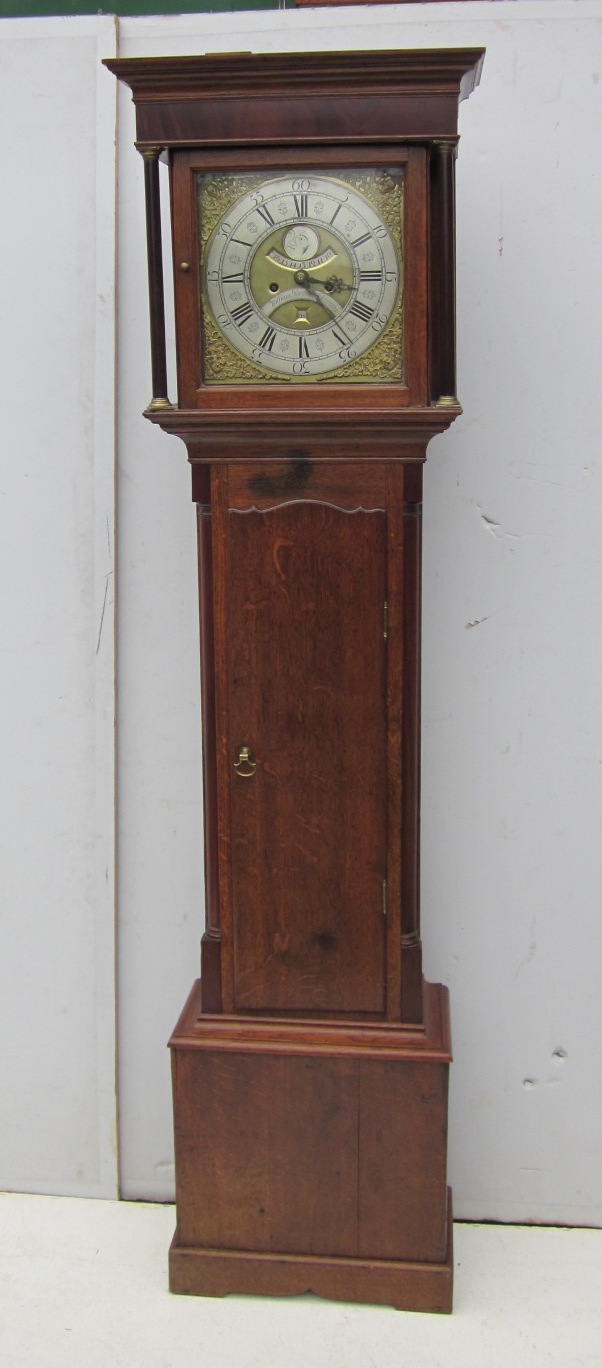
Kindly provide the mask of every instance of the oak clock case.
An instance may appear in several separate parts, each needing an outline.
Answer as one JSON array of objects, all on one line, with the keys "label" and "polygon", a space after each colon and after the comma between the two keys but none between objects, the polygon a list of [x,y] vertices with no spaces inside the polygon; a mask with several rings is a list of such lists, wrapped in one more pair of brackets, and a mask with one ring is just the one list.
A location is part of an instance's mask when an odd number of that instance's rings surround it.
[{"label": "oak clock case", "polygon": [[[419,907],[420,716],[420,589],[422,470],[428,442],[460,413],[455,387],[454,290],[454,178],[458,103],[479,83],[481,50],[122,59],[106,64],[132,88],[145,171],[153,394],[145,416],[187,444],[198,523],[206,912],[200,971],[172,1037],[177,1226],[170,1254],[170,1288],[198,1295],[302,1293],[430,1311],[451,1311],[453,1272],[451,1199],[446,1176],[447,1090],[451,1054],[447,989],[423,979]],[[169,160],[175,297],[178,404],[167,394],[158,157]]]}]

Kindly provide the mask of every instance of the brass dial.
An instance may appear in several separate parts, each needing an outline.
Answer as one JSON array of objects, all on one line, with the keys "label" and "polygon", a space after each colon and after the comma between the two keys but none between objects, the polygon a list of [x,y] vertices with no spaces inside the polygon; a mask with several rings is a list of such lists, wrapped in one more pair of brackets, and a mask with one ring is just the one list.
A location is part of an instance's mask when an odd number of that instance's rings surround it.
[{"label": "brass dial", "polygon": [[[303,382],[339,377],[378,343],[399,308],[401,273],[401,245],[379,209],[377,193],[371,200],[346,180],[315,174],[305,176],[289,173],[261,183],[229,204],[209,237],[202,264],[204,295],[213,324],[231,349],[267,378]],[[384,173],[372,172],[376,187]]]}]

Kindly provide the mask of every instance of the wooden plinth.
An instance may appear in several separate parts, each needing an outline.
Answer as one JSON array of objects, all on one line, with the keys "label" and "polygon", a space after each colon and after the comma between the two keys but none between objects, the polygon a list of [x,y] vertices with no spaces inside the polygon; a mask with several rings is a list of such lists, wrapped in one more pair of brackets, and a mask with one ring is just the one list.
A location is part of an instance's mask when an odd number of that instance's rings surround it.
[{"label": "wooden plinth", "polygon": [[169,1253],[170,1290],[175,1293],[221,1297],[231,1293],[272,1296],[292,1296],[309,1293],[333,1300],[388,1305],[400,1310],[448,1313],[452,1310],[453,1282],[453,1236],[451,1194],[448,1190],[448,1244],[444,1262],[437,1264],[343,1258],[321,1258],[303,1255],[260,1254],[243,1251],[227,1251],[179,1246],[177,1229]]},{"label": "wooden plinth", "polygon": [[390,1304],[401,1309],[451,1311],[452,1292],[451,1208],[446,1186],[447,1083],[450,1054],[447,991],[439,985],[425,985],[426,1015],[424,1028],[380,1022],[322,1022],[198,1015],[199,984],[195,985],[172,1039],[176,1165],[177,1230],[170,1254],[170,1287],[173,1292],[219,1296],[234,1292],[267,1295],[293,1295],[309,1291],[332,1299]]}]

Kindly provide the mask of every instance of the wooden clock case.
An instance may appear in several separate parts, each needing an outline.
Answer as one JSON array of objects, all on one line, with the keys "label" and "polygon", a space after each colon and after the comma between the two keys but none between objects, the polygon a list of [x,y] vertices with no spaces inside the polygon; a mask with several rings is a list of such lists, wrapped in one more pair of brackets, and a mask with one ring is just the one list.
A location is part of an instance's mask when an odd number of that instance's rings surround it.
[{"label": "wooden clock case", "polygon": [[[178,1293],[305,1293],[420,1310],[452,1310],[452,1206],[446,1183],[447,1082],[451,1056],[447,989],[423,980],[419,920],[420,601],[422,469],[428,442],[460,413],[455,385],[454,186],[458,103],[479,80],[483,53],[473,50],[284,54],[117,60],[106,63],[132,89],[146,180],[153,395],[145,416],[186,443],[198,516],[206,901],[200,972],[172,1038],[178,1228],[170,1252],[170,1287]],[[199,171],[257,170],[262,173],[393,166],[404,171],[404,376],[400,383],[203,384],[195,177]],[[167,396],[158,167],[159,155],[170,164],[179,403],[173,407]]]}]

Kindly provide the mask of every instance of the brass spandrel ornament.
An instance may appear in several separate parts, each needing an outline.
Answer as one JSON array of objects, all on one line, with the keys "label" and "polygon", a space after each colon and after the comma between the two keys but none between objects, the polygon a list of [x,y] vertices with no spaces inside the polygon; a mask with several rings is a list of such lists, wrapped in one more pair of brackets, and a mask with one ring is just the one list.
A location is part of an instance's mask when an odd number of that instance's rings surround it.
[{"label": "brass spandrel ornament", "polygon": [[202,255],[205,247],[216,227],[229,212],[236,201],[265,182],[265,175],[247,173],[239,174],[217,174],[207,173],[199,177],[199,241]]},{"label": "brass spandrel ornament", "polygon": [[246,360],[230,346],[211,318],[208,312],[205,308],[203,314],[202,339],[202,354],[204,359],[203,378],[206,383],[236,383],[248,381],[257,383],[269,382],[271,378],[252,363]]}]

